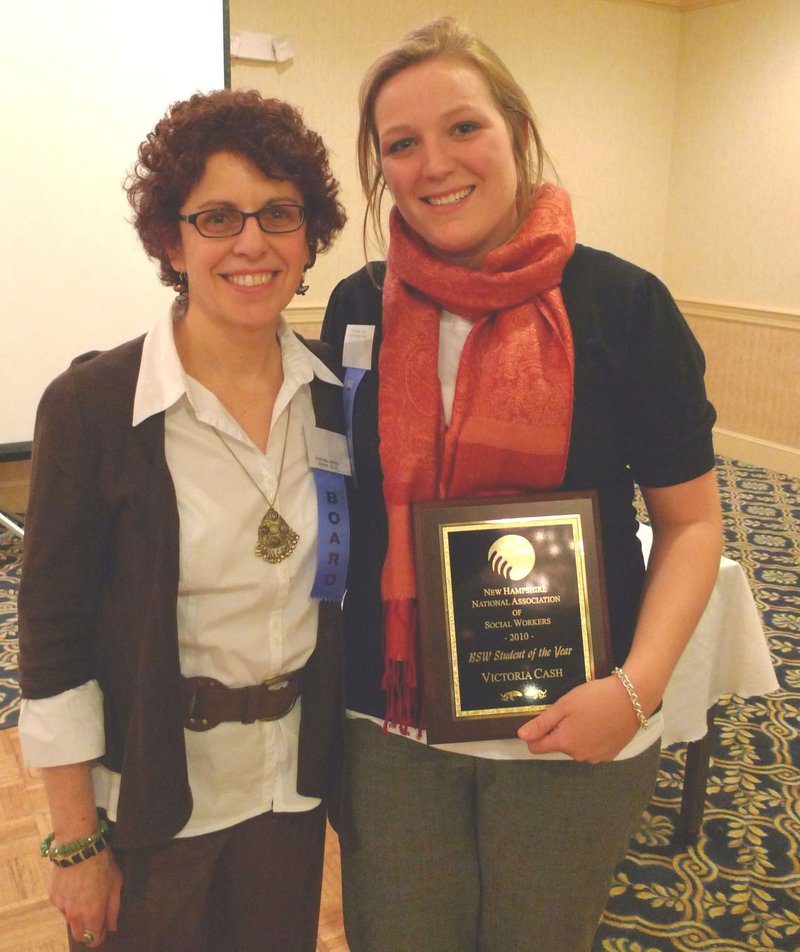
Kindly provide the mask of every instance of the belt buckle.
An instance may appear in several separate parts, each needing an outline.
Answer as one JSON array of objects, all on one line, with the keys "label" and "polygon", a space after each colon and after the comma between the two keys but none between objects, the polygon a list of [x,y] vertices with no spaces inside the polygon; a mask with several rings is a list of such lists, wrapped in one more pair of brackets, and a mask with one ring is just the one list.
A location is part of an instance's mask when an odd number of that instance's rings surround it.
[{"label": "belt buckle", "polygon": [[[278,692],[290,687],[295,679],[296,676],[282,674],[273,677],[262,682],[268,692]],[[289,713],[295,705],[300,692],[296,689],[291,704],[280,712],[273,715],[258,718],[262,721],[273,721],[281,719]]]},{"label": "belt buckle", "polygon": [[262,683],[267,687],[267,690],[271,692],[281,690],[286,687],[288,687],[291,682],[285,675],[279,675],[266,680]]}]

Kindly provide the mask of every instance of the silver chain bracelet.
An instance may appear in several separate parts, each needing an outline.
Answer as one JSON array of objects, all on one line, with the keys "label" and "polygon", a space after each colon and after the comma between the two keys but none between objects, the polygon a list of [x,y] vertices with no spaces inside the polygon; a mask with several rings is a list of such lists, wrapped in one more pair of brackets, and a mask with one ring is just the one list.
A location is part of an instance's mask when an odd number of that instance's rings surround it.
[{"label": "silver chain bracelet", "polygon": [[630,680],[625,672],[620,667],[614,667],[613,672],[620,681],[628,694],[635,711],[639,723],[642,728],[646,728],[650,725],[648,719],[645,715],[637,694]]}]

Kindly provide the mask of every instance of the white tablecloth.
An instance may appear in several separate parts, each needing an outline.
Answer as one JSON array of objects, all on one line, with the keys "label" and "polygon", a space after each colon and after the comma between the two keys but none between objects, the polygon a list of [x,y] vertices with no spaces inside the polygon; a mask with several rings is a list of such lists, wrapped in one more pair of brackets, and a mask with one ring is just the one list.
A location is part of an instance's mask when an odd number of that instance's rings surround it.
[{"label": "white tablecloth", "polygon": [[[723,696],[733,694],[743,697],[765,694],[779,689],[760,618],[744,572],[738,563],[723,556],[718,578],[705,611],[678,663],[668,684],[663,699],[664,731],[662,738],[662,746],[699,740],[707,733],[707,710]],[[653,530],[642,524],[638,533],[646,560],[649,555]]]}]

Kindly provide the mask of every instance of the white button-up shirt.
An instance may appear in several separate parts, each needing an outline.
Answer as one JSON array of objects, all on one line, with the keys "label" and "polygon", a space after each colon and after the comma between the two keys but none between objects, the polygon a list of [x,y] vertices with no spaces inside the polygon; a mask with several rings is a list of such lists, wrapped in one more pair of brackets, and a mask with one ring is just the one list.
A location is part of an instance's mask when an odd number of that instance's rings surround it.
[{"label": "white button-up shirt", "polygon": [[[165,412],[165,454],[176,491],[180,525],[180,573],[177,615],[181,672],[186,676],[210,676],[233,688],[253,684],[304,666],[316,643],[318,604],[310,598],[317,561],[317,505],[314,479],[308,463],[304,430],[315,423],[309,383],[314,376],[339,385],[339,381],[295,336],[281,317],[278,329],[284,380],[275,402],[266,453],[257,448],[213,393],[185,373],[175,346],[171,320],[167,314],[146,336],[131,422],[135,426],[154,414]],[[185,731],[189,777],[194,803],[193,814],[179,836],[197,835],[226,827],[267,811],[300,811],[314,808],[320,801],[297,794],[297,754],[301,701],[281,720],[249,724],[223,723],[207,732]],[[26,760],[30,766],[50,766],[96,760],[105,751],[101,692],[96,680],[54,697],[21,702],[20,735]],[[294,552],[282,562],[271,565],[254,554],[259,524],[273,498],[275,508],[300,537]],[[121,776],[97,764],[91,769],[97,802],[114,820]]]}]

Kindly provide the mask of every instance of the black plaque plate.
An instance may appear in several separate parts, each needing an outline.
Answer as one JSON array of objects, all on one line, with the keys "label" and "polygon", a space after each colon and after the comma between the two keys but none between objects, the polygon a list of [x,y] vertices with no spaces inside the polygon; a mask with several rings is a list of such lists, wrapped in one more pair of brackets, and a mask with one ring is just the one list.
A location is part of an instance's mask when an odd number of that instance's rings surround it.
[{"label": "black plaque plate", "polygon": [[430,744],[514,737],[519,726],[540,713],[575,686],[610,672],[610,643],[596,493],[543,493],[531,496],[424,502],[414,504],[417,581],[427,736]]}]

